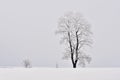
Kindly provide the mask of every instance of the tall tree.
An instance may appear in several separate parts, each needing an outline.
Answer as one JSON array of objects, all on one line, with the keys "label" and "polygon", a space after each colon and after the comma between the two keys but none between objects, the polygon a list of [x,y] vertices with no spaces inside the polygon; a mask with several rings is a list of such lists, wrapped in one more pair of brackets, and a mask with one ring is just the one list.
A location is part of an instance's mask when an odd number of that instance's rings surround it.
[{"label": "tall tree", "polygon": [[61,41],[63,44],[64,42],[66,46],[65,50],[66,50],[64,57],[65,59],[69,59],[70,57],[73,67],[74,68],[78,67],[77,66],[77,63],[84,67],[86,62],[88,62],[88,64],[91,60],[91,58],[88,54],[87,56],[84,50],[85,46],[91,46],[92,42],[91,35],[92,33],[90,29],[91,26],[90,25],[83,17],[80,13],[76,13],[70,12],[64,15],[65,16],[60,17],[58,24],[58,31],[57,29],[56,33],[61,34],[62,34],[62,38]]}]

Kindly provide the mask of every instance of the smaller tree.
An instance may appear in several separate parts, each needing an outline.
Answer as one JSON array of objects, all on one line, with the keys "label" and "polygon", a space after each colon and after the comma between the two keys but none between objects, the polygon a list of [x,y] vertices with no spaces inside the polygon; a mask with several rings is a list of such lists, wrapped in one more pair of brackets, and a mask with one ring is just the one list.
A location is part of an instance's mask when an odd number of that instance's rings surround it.
[{"label": "smaller tree", "polygon": [[30,63],[29,59],[26,59],[22,62],[24,62],[24,67],[27,68],[31,68],[31,61]]},{"label": "smaller tree", "polygon": [[56,68],[59,68],[59,66],[57,62],[56,63]]}]

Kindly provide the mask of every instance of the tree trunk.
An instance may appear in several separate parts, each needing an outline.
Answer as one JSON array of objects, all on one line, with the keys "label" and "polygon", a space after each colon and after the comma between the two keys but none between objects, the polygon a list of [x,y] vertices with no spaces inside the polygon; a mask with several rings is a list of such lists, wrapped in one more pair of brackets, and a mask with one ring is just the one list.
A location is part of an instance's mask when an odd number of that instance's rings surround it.
[{"label": "tree trunk", "polygon": [[73,64],[73,68],[76,68],[76,64]]}]

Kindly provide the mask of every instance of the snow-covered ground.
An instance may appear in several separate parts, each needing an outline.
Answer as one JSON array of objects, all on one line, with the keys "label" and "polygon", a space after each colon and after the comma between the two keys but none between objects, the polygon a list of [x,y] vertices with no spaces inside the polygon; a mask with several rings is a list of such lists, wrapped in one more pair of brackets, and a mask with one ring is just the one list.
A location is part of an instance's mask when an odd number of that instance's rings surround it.
[{"label": "snow-covered ground", "polygon": [[69,68],[0,68],[0,80],[120,80],[120,68],[79,68],[75,69]]}]

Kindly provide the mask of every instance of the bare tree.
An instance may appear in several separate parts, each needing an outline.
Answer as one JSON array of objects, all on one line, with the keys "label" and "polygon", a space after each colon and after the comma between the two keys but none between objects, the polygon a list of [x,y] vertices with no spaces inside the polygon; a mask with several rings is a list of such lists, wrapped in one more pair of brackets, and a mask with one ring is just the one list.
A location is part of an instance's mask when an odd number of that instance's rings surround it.
[{"label": "bare tree", "polygon": [[56,63],[56,68],[59,68],[59,66],[57,62]]},{"label": "bare tree", "polygon": [[65,59],[69,59],[70,58],[72,62],[73,68],[76,68],[78,62],[81,66],[85,67],[83,66],[85,66],[85,62],[89,62],[88,63],[91,61],[91,57],[88,55],[86,55],[84,50],[85,46],[91,46],[92,42],[91,35],[92,33],[90,29],[90,26],[87,21],[84,21],[86,20],[82,17],[80,13],[77,13],[69,12],[59,19],[58,26],[58,30],[55,32],[58,34],[62,34],[63,37],[62,38],[60,42],[65,43],[66,47],[66,49],[65,47],[66,51],[64,57]]},{"label": "bare tree", "polygon": [[26,59],[22,62],[24,62],[24,67],[27,68],[31,68],[31,64],[29,60],[30,59]]}]

